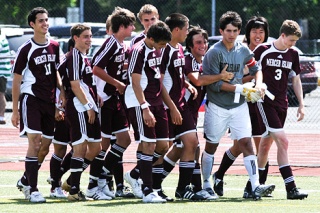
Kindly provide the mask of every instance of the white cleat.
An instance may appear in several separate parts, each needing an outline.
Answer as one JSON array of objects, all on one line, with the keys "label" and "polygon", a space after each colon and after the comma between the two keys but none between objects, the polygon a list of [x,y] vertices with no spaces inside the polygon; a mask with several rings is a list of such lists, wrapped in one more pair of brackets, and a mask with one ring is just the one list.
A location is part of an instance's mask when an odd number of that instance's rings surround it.
[{"label": "white cleat", "polygon": [[32,187],[24,185],[23,185],[21,181],[21,179],[19,179],[16,185],[19,190],[24,194],[26,200],[27,198],[27,201],[30,197],[30,188]]},{"label": "white cleat", "polygon": [[143,194],[142,192],[141,185],[138,180],[135,179],[130,176],[130,171],[129,171],[124,174],[124,179],[131,187],[134,194],[136,198],[143,198]]},{"label": "white cleat", "polygon": [[113,198],[115,198],[115,193],[112,191],[110,191],[109,187],[105,179],[99,179],[98,182],[98,186],[99,190],[103,192],[106,196]]},{"label": "white cleat", "polygon": [[205,199],[205,200],[209,201],[216,200],[219,198],[216,194],[212,195],[207,191],[205,189],[201,189],[203,190],[197,192],[196,195],[200,195],[204,197]]},{"label": "white cleat", "polygon": [[51,190],[50,195],[51,198],[67,198],[67,196],[65,192],[63,191],[61,187],[57,187],[53,190]]},{"label": "white cleat", "polygon": [[42,195],[40,192],[36,191],[35,191],[31,193],[30,196],[29,201],[33,203],[45,203],[46,201],[46,200]]},{"label": "white cleat", "polygon": [[144,202],[142,203],[165,203],[167,202],[165,198],[164,200],[163,198],[159,196],[157,192],[153,192],[147,195],[148,196],[143,195],[142,201]]},{"label": "white cleat", "polygon": [[112,200],[112,197],[106,195],[97,187],[95,187],[91,189],[87,189],[86,193],[86,197],[90,198],[94,200]]}]

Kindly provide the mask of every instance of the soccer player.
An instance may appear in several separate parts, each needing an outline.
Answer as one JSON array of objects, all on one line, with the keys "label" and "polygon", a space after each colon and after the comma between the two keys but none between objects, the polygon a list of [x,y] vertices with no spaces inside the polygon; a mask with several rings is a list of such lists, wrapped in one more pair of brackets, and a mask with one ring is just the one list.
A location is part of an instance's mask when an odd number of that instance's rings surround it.
[{"label": "soccer player", "polygon": [[161,143],[168,145],[168,122],[167,113],[164,107],[161,95],[163,73],[161,73],[159,67],[161,62],[160,57],[160,49],[165,47],[167,43],[171,40],[171,34],[170,30],[166,24],[160,21],[152,24],[147,33],[147,38],[137,43],[131,52],[129,59],[129,69],[128,67],[130,83],[127,88],[125,94],[125,101],[129,111],[130,120],[135,132],[136,141],[140,141],[142,149],[140,164],[140,170],[141,178],[143,182],[142,186],[143,194],[143,202],[149,203],[162,202],[166,202],[166,200],[159,196],[158,193],[153,191],[153,178],[152,173],[153,169],[154,153],[156,146]]},{"label": "soccer player", "polygon": [[144,28],[144,31],[143,31],[138,35],[133,38],[130,43],[130,47],[132,48],[134,44],[138,43],[140,41],[145,39],[147,34],[147,32],[151,25],[156,22],[159,18],[159,16],[158,11],[156,7],[150,4],[146,4],[142,6],[137,16]]},{"label": "soccer player", "polygon": [[[124,152],[131,142],[129,134],[129,126],[125,111],[123,104],[120,100],[120,97],[124,92],[126,85],[123,79],[123,68],[126,56],[126,48],[123,42],[125,38],[130,36],[132,31],[134,30],[135,16],[131,11],[123,8],[117,7],[111,15],[111,26],[113,35],[107,39],[99,50],[95,55],[93,59],[93,72],[96,77],[97,75],[97,85],[98,93],[104,102],[101,108],[101,120],[102,152],[98,155],[103,159],[104,155],[103,151],[108,149],[113,132],[117,139],[115,144],[112,145],[104,160],[103,169],[106,173],[113,173],[115,162],[122,161],[122,157]],[[99,180],[90,178],[91,185],[95,185],[98,184],[100,189],[108,196],[115,197],[114,193],[111,192],[107,184],[106,179]]]},{"label": "soccer player", "polygon": [[[188,52],[185,58],[185,72],[186,78],[197,90],[198,94],[195,100],[194,95],[187,90],[185,96],[186,101],[187,99],[188,106],[192,115],[194,124],[197,125],[198,115],[198,111],[204,98],[206,92],[205,85],[212,83],[216,81],[223,80],[228,81],[233,78],[233,73],[231,73],[224,71],[218,75],[202,75],[202,60],[208,48],[208,35],[206,31],[198,26],[191,26],[188,34],[186,40],[186,48]],[[197,194],[201,194],[208,200],[214,200],[218,197],[214,193],[214,191],[210,188],[202,190],[201,181],[201,176],[199,160],[199,155],[200,149],[198,144],[195,158],[196,162],[195,167],[192,178],[193,191]],[[164,159],[163,165],[164,165],[163,179],[170,173],[179,159],[181,155],[183,145],[180,139],[174,141],[174,144],[171,150],[166,155]]]},{"label": "soccer player", "polygon": [[[244,157],[244,164],[250,178],[252,186],[254,200],[260,199],[262,194],[269,193],[274,190],[275,185],[259,185],[259,177],[257,169],[257,159],[254,153],[251,141],[251,125],[248,107],[245,101],[245,97],[249,98],[248,93],[245,93],[246,89],[250,89],[250,85],[242,84],[244,65],[248,66],[250,75],[255,76],[256,83],[256,87],[254,93],[259,95],[254,101],[256,101],[263,96],[262,83],[262,74],[253,56],[253,54],[248,47],[239,42],[235,42],[236,38],[240,32],[242,21],[240,16],[236,12],[228,11],[222,15],[219,21],[220,25],[220,32],[223,37],[223,39],[214,45],[206,54],[203,61],[203,71],[204,75],[218,74],[227,65],[227,70],[234,73],[234,78],[229,82],[219,81],[207,86],[207,99],[204,126],[204,135],[206,140],[206,144],[202,156],[203,188],[212,188],[209,181],[214,159],[214,154],[219,144],[220,139],[229,127],[231,131],[233,138],[237,140]],[[254,94],[250,92],[250,97]]]},{"label": "soccer player", "polygon": [[[246,25],[245,39],[248,46],[252,52],[258,45],[263,43],[267,41],[269,32],[269,26],[267,21],[264,17],[258,16],[254,16],[250,18]],[[223,187],[224,183],[223,178],[226,172],[236,159],[241,153],[241,151],[237,140],[234,140],[233,146],[228,149],[225,153],[222,160],[218,170],[214,173],[214,189],[219,196],[224,196]],[[258,153],[261,136],[264,130],[264,125],[260,127],[258,120],[258,116],[260,115],[255,103],[248,102],[252,131],[252,137],[255,144],[256,149],[256,153]],[[269,165],[268,162],[265,168],[259,168],[259,180],[260,184],[265,184]],[[250,180],[249,180],[244,190],[243,198],[252,198],[252,192]],[[255,77],[250,75],[249,74],[249,70],[247,66],[245,66],[244,71],[245,75],[242,81],[243,83],[251,81]],[[265,194],[262,196],[272,196],[269,194]]]},{"label": "soccer player", "polygon": [[304,106],[302,89],[300,77],[300,69],[298,52],[291,48],[301,38],[302,34],[301,30],[297,22],[290,20],[284,20],[280,29],[280,34],[277,40],[270,44],[261,45],[254,50],[255,57],[262,68],[263,77],[264,81],[270,91],[275,97],[274,101],[267,97],[261,102],[257,103],[262,119],[261,123],[265,124],[266,130],[262,136],[260,143],[258,155],[258,162],[259,168],[264,168],[268,159],[268,153],[274,139],[277,146],[277,160],[280,172],[285,184],[287,195],[287,199],[303,199],[308,197],[308,193],[300,192],[295,183],[292,171],[288,158],[288,140],[283,129],[287,113],[288,104],[287,99],[287,88],[289,76],[292,76],[292,82],[295,94],[299,101],[299,105],[297,113],[298,121],[301,121],[304,117]]},{"label": "soccer player", "polygon": [[[84,164],[89,165],[99,153],[101,149],[100,144],[101,140],[100,129],[100,125],[98,117],[98,110],[97,106],[98,98],[92,71],[89,60],[86,56],[87,50],[90,48],[92,35],[90,26],[82,24],[76,24],[71,29],[71,37],[75,42],[75,46],[72,51],[68,54],[65,63],[69,81],[69,85],[65,85],[68,99],[66,106],[66,120],[70,128],[71,137],[71,141],[73,149],[73,153],[70,165],[70,188],[68,198],[69,201],[82,201],[87,200],[80,189],[80,180]],[[95,190],[87,191],[86,196],[95,199],[110,199],[98,190],[97,186]],[[99,176],[99,170],[94,172],[90,168],[90,176]],[[86,163],[84,159],[89,160]]]},{"label": "soccer player", "polygon": [[[48,31],[48,13],[46,8],[38,7],[31,10],[28,16],[28,24],[34,31],[34,36],[20,47],[15,60],[12,70],[14,75],[12,93],[13,102],[12,124],[16,127],[20,126],[20,136],[26,135],[28,138],[28,148],[25,163],[25,172],[22,178],[17,182],[17,186],[24,194],[26,199],[34,203],[47,202],[38,190],[37,186],[38,178],[38,171],[42,162],[49,151],[49,147],[54,134],[55,104],[56,87],[62,90],[61,80],[56,68],[59,63],[59,44],[46,36]],[[64,92],[60,93],[59,101],[64,107],[65,97]],[[17,105],[20,100],[20,106]]]},{"label": "soccer player", "polygon": [[[163,83],[164,88],[162,89],[164,103],[166,104],[169,123],[169,140],[180,139],[183,141],[183,148],[179,164],[179,179],[177,188],[174,196],[179,199],[198,200],[204,200],[205,198],[201,195],[195,194],[190,187],[193,171],[195,167],[195,154],[198,143],[196,132],[196,127],[186,101],[184,97],[186,88],[192,93],[195,93],[195,97],[197,96],[197,92],[195,88],[187,82],[185,80],[185,60],[182,46],[180,43],[185,41],[188,33],[189,24],[189,20],[185,15],[178,13],[173,13],[166,18],[165,22],[170,28],[172,35],[172,39],[167,45],[163,52],[161,61],[162,65],[161,69],[166,71],[165,72]],[[153,185],[161,189],[161,179]],[[163,193],[163,198],[169,199]]]},{"label": "soccer player", "polygon": [[[141,8],[137,16],[144,28],[144,31],[139,34],[132,39],[130,45],[131,48],[137,43],[142,40],[146,39],[147,32],[151,25],[156,22],[159,18],[159,16],[157,8],[150,4],[146,4],[141,7]],[[142,195],[140,188],[141,188],[140,183],[141,182],[135,181],[133,179],[137,180],[140,176],[140,159],[142,150],[142,146],[141,143],[139,143],[136,154],[137,161],[137,165],[130,171],[126,172],[124,178],[125,176],[126,181],[132,186],[134,186],[133,190],[135,194],[139,196]],[[155,155],[158,155],[156,151]]]}]

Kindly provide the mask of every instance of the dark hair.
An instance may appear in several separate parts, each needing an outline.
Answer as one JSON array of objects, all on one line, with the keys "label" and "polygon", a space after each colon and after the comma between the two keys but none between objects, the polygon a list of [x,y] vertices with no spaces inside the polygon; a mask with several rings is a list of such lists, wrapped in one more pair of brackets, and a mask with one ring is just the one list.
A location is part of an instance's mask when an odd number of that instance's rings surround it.
[{"label": "dark hair", "polygon": [[189,19],[184,15],[179,13],[174,13],[170,14],[165,20],[166,25],[167,24],[171,31],[175,28],[178,27],[181,29],[185,26],[188,21],[189,23]]},{"label": "dark hair", "polygon": [[85,31],[86,30],[91,30],[91,27],[87,25],[83,24],[77,24],[73,26],[72,26],[70,30],[72,40],[74,36],[80,37],[81,33]]},{"label": "dark hair", "polygon": [[127,9],[125,9],[117,6],[111,15],[111,26],[113,33],[117,33],[118,32],[121,25],[122,25],[126,28],[130,25],[135,23],[136,19],[135,14],[130,11]]},{"label": "dark hair", "polygon": [[28,22],[28,24],[31,28],[30,22],[31,22],[35,23],[37,14],[42,13],[40,14],[45,13],[48,15],[48,11],[45,8],[41,7],[35,7],[37,8],[33,8],[29,13],[27,18]]},{"label": "dark hair", "polygon": [[187,51],[191,53],[191,49],[193,46],[193,36],[199,34],[201,34],[207,41],[208,39],[208,35],[207,31],[203,29],[199,26],[190,26],[190,27],[186,40],[186,47]]},{"label": "dark hair", "polygon": [[70,38],[68,41],[68,50],[69,52],[71,48],[74,48],[75,44],[73,40],[73,38]]},{"label": "dark hair", "polygon": [[237,12],[231,11],[227,11],[227,12],[223,14],[220,18],[219,23],[219,28],[222,30],[224,30],[228,24],[231,24],[236,27],[240,30],[242,26],[242,20],[240,16]]},{"label": "dark hair", "polygon": [[250,42],[250,33],[252,29],[256,29],[263,28],[265,32],[265,37],[263,42],[266,42],[269,36],[269,25],[267,19],[261,16],[254,16],[250,18],[246,25],[246,30],[245,35],[246,41],[249,46]]},{"label": "dark hair", "polygon": [[158,21],[151,25],[147,33],[147,38],[153,38],[153,40],[157,43],[161,41],[163,41],[167,42],[171,41],[171,32],[169,28],[165,23],[161,21]]}]

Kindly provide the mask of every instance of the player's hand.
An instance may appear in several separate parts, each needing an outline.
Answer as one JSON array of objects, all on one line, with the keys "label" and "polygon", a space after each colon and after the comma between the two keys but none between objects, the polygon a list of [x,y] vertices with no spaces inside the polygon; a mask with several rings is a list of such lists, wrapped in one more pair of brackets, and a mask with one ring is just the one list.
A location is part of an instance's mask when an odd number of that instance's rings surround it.
[{"label": "player's hand", "polygon": [[89,124],[93,124],[95,120],[95,111],[92,109],[88,110],[87,109],[88,117],[88,122]]},{"label": "player's hand", "polygon": [[173,108],[175,109],[170,109],[171,122],[176,125],[182,125],[183,118],[182,117],[180,113],[177,108]]},{"label": "player's hand", "polygon": [[234,74],[231,72],[227,72],[226,70],[228,66],[228,63],[221,72],[220,74],[221,76],[221,80],[228,82],[232,79],[234,78]]},{"label": "player's hand", "polygon": [[297,117],[298,119],[297,120],[298,122],[304,119],[305,112],[304,107],[303,105],[299,105],[299,107],[297,111]]},{"label": "player's hand", "polygon": [[193,93],[193,100],[195,100],[197,98],[198,94],[198,92],[196,88],[190,84],[187,89],[188,89],[188,90],[192,95]]},{"label": "player's hand", "polygon": [[121,94],[122,95],[124,93],[126,86],[124,83],[120,82],[119,82],[116,87],[120,95]]},{"label": "player's hand", "polygon": [[142,110],[143,111],[143,115],[144,123],[149,127],[154,127],[156,122],[156,120],[153,114],[149,109],[148,107]]},{"label": "player's hand", "polygon": [[66,104],[66,100],[65,91],[64,90],[60,90],[59,99],[59,106],[62,108],[64,108]]},{"label": "player's hand", "polygon": [[55,120],[60,121],[64,120],[64,112],[56,108],[55,113]]},{"label": "player's hand", "polygon": [[17,111],[15,111],[17,112],[13,111],[11,119],[12,125],[17,128],[19,128],[20,118],[19,112]]}]

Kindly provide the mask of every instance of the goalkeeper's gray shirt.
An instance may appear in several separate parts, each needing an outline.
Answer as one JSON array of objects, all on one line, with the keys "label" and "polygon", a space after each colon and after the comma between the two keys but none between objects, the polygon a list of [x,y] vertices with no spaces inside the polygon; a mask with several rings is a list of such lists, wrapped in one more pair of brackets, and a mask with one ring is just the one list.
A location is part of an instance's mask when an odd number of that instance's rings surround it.
[{"label": "goalkeeper's gray shirt", "polygon": [[[234,78],[230,82],[226,82],[234,85],[237,84],[242,84],[243,72],[245,65],[247,65],[249,69],[250,75],[255,75],[257,71],[261,70],[257,64],[253,56],[253,52],[245,45],[239,42],[235,42],[234,46],[229,52],[221,40],[214,45],[210,48],[204,57],[202,65],[203,67],[203,75],[214,75],[218,74],[222,71],[226,64],[228,64],[227,72],[234,72]],[[240,100],[239,103],[234,103],[234,97],[235,93],[221,90],[221,86],[223,82],[222,80],[211,84],[207,86],[207,100],[223,108],[227,109],[231,109],[240,106],[245,100],[243,96],[240,96]]]}]

